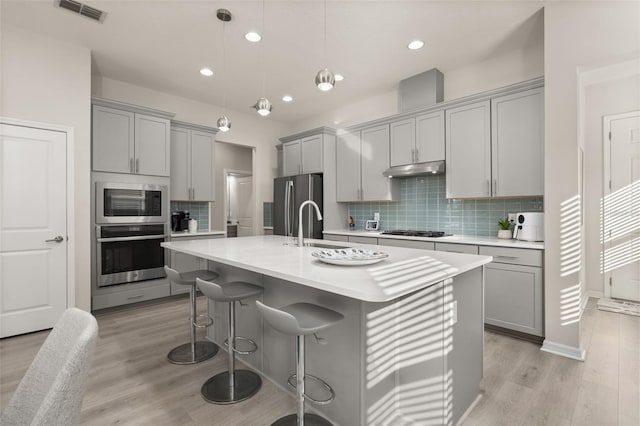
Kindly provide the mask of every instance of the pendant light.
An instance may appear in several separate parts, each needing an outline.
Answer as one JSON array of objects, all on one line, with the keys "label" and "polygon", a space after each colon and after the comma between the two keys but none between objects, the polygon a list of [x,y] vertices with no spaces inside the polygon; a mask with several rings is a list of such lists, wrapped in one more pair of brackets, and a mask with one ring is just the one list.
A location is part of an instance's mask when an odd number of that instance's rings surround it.
[{"label": "pendant light", "polygon": [[[232,16],[229,10],[223,9],[217,9],[217,17],[223,24],[223,35],[222,39],[223,43],[223,75],[225,75],[226,67],[226,60],[225,37],[225,31],[226,23],[232,20]],[[220,131],[225,132],[229,131],[231,127],[231,123],[230,119],[226,115],[227,104],[226,93],[226,85],[223,88],[223,98],[225,114],[218,118],[217,123],[217,127]]]},{"label": "pendant light", "polygon": [[[335,75],[327,68],[319,70],[315,78],[315,83],[318,88],[322,91],[328,91],[332,89],[335,83]],[[326,26],[326,9],[327,5],[326,0],[324,2],[324,57],[325,63],[327,60],[327,52],[326,33],[327,35]]]},{"label": "pendant light", "polygon": [[[262,116],[267,116],[271,113],[272,109],[272,104],[266,97],[264,94],[252,107]],[[263,79],[262,90],[263,94],[265,93],[266,81],[266,74],[264,66],[264,46],[262,46],[262,59]],[[263,38],[265,33],[265,18],[264,20],[265,12],[265,0],[262,0],[262,32]]]}]

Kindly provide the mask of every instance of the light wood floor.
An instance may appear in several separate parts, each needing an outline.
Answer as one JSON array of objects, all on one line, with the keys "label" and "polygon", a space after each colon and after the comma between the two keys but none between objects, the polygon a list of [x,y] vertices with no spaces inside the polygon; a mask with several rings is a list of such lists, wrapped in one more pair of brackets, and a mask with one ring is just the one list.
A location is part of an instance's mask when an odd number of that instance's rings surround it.
[{"label": "light wood floor", "polygon": [[[200,396],[200,385],[210,376],[225,369],[225,357],[219,356],[197,365],[187,366],[172,365],[166,361],[166,352],[188,338],[187,318],[188,306],[186,299],[174,299],[158,303],[97,314],[100,330],[100,335],[84,401],[81,422],[87,425],[123,424],[128,425],[268,425],[283,415],[295,412],[294,398],[265,380],[262,390],[250,400],[229,407],[206,403]],[[584,314],[581,326],[588,352],[588,359],[583,363],[541,352],[538,345],[489,332],[485,333],[485,370],[482,385],[483,397],[463,425],[560,425],[640,425],[640,318],[599,311],[592,300]],[[0,406],[4,408],[48,332],[40,332],[27,335],[0,340]],[[199,311],[205,311],[205,299],[199,297]]]}]

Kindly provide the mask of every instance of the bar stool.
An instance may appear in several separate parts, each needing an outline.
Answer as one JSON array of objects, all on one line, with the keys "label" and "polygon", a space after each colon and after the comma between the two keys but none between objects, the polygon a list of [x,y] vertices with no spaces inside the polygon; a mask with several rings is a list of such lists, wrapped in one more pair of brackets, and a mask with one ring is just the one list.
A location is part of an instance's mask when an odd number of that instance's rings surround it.
[{"label": "bar stool", "polygon": [[[260,376],[251,370],[235,370],[235,357],[236,353],[244,355],[251,354],[257,350],[257,345],[253,340],[235,335],[235,301],[242,304],[242,300],[262,293],[263,288],[246,282],[237,281],[221,284],[197,278],[196,282],[199,288],[210,300],[228,303],[228,339],[224,342],[228,347],[228,371],[216,375],[210,378],[202,385],[201,394],[206,401],[219,404],[232,404],[248,399],[259,391],[262,381]],[[247,351],[242,351],[236,348],[236,340],[248,342],[253,348]]]},{"label": "bar stool", "polygon": [[[205,270],[198,270],[181,273],[165,265],[164,268],[167,275],[170,280],[177,284],[190,286],[189,292],[190,296],[190,319],[191,323],[190,336],[190,342],[176,347],[169,352],[167,356],[169,362],[180,365],[191,364],[195,364],[211,358],[217,354],[218,348],[214,343],[207,341],[196,341],[196,328],[205,328],[211,325],[214,321],[207,315],[196,315],[196,279],[200,277],[207,279],[214,279],[219,276],[216,272]],[[204,324],[197,324],[197,318],[206,317],[208,321]]]},{"label": "bar stool", "polygon": [[[336,397],[333,390],[326,382],[319,378],[305,373],[305,336],[313,334],[320,345],[328,342],[315,334],[336,324],[344,318],[342,314],[317,305],[306,303],[294,303],[278,309],[266,305],[256,300],[257,309],[262,313],[264,320],[277,330],[283,333],[296,336],[296,373],[288,378],[287,383],[297,390],[297,413],[283,417],[275,421],[271,426],[287,426],[292,425],[305,426],[319,426],[332,425],[328,420],[314,414],[305,413],[305,398],[319,404],[328,404]],[[307,378],[319,383],[329,392],[330,397],[324,400],[316,400],[305,394],[305,382]],[[291,381],[295,376],[296,380],[295,386]]]}]

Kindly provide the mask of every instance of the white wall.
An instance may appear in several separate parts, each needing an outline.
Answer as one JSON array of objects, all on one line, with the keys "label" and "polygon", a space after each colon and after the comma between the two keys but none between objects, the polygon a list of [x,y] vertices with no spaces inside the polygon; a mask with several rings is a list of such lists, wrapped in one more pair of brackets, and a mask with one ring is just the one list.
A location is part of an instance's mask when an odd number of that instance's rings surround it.
[{"label": "white wall", "polygon": [[[544,74],[544,54],[542,38],[537,36],[531,45],[499,56],[494,56],[461,69],[451,70],[441,70],[444,75],[444,100],[447,101],[539,77]],[[294,124],[292,133],[298,132],[322,126],[332,127],[336,129],[393,115],[398,113],[398,88],[392,91],[374,96],[354,102],[328,112]],[[338,86],[333,90],[339,90]]]},{"label": "white wall", "polygon": [[[273,179],[277,172],[276,146],[278,138],[291,133],[290,126],[276,121],[269,117],[260,117],[257,113],[241,112],[229,110],[226,114],[232,121],[232,128],[228,133],[218,132],[216,140],[233,144],[255,147],[254,156],[254,192],[256,196],[254,211],[257,217],[262,217],[263,202],[273,200]],[[175,113],[175,119],[180,121],[214,127],[219,116],[223,114],[223,109],[220,107],[126,83],[110,79],[93,76],[91,88],[92,95]],[[223,204],[224,193],[216,192],[217,204]]]},{"label": "white wall", "polygon": [[[218,142],[216,144],[216,202],[212,203],[211,219],[212,229],[220,230],[224,230],[227,216],[224,206],[224,199],[226,195],[226,189],[224,185],[224,169],[231,170],[252,172],[252,148],[226,143]],[[254,221],[258,228],[261,228],[262,222],[262,212],[259,217],[254,214]],[[273,201],[271,196],[267,201]]]},{"label": "white wall", "polygon": [[603,116],[632,111],[640,109],[640,68],[636,76],[623,78],[587,86],[585,93],[585,200],[585,226],[586,232],[585,239],[586,253],[585,251],[586,285],[587,290],[600,293],[604,293],[604,286],[603,275],[600,271],[600,256],[601,252],[600,235],[600,203],[604,193],[603,178]]},{"label": "white wall", "polygon": [[546,2],[544,23],[545,39],[544,53],[546,139],[545,144],[545,338],[544,349],[563,348],[575,354],[580,352],[579,323],[568,323],[563,317],[562,293],[579,284],[579,271],[562,276],[561,269],[561,203],[578,195],[578,102],[578,68],[616,63],[622,59],[640,55],[640,27],[637,20],[640,15],[640,2]]},{"label": "white wall", "polygon": [[90,278],[90,108],[91,63],[90,51],[84,47],[55,41],[1,22],[1,87],[0,116],[67,126],[73,128],[75,217],[75,292],[76,306],[85,310],[90,310],[91,291]]}]

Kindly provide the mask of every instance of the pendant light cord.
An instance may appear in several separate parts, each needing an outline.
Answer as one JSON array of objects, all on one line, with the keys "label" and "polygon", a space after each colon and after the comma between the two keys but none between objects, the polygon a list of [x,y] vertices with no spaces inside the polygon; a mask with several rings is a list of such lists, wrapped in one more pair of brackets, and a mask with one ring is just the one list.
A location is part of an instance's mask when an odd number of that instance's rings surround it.
[{"label": "pendant light cord", "polygon": [[[222,68],[223,80],[226,79],[226,40],[225,36],[226,22],[223,21],[223,32],[222,36],[223,46],[223,64]],[[224,114],[226,117],[227,111],[227,90],[226,85],[223,84],[223,98]]]},{"label": "pendant light cord", "polygon": [[326,65],[327,63],[327,0],[324,0],[324,61]]},{"label": "pendant light cord", "polygon": [[[266,98],[266,81],[267,77],[266,75],[267,73],[265,67],[265,55],[266,57],[265,50],[264,46],[263,44],[262,51],[262,58],[263,80],[263,85],[262,89],[263,97]],[[265,31],[265,0],[263,0],[262,3],[262,29],[263,37],[264,39]]]}]

